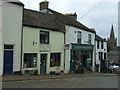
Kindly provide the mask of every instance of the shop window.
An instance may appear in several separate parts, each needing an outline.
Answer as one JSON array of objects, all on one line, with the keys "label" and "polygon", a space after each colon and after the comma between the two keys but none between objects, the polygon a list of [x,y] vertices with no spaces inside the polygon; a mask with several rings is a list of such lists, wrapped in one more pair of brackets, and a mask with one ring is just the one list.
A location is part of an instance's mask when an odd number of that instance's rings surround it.
[{"label": "shop window", "polygon": [[51,53],[50,58],[50,67],[53,67],[60,66],[61,56],[61,54],[59,53]]},{"label": "shop window", "polygon": [[92,37],[91,34],[88,34],[88,43],[91,44]]},{"label": "shop window", "polygon": [[81,45],[82,34],[79,30],[78,32],[77,39],[77,43],[80,43]]},{"label": "shop window", "polygon": [[32,68],[37,67],[37,54],[31,53],[25,53],[24,56],[24,68]]},{"label": "shop window", "polygon": [[40,43],[43,44],[49,44],[49,32],[47,31],[40,31]]}]

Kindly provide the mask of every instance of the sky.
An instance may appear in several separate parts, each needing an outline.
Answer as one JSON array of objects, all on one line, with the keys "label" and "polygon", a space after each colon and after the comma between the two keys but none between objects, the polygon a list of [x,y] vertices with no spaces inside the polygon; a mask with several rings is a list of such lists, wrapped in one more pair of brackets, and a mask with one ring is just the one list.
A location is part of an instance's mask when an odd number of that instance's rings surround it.
[{"label": "sky", "polygon": [[[59,12],[63,14],[70,13],[75,13],[76,11],[77,16],[77,20],[81,23],[90,28],[94,28],[96,31],[97,35],[101,36],[103,38],[108,38],[110,35],[111,28],[112,24],[114,25],[114,29],[116,37],[118,37],[118,1],[120,0],[47,0],[49,3],[49,8],[58,12]],[[21,2],[25,4],[25,8],[31,9],[39,11],[39,3],[45,0],[20,0]]]}]

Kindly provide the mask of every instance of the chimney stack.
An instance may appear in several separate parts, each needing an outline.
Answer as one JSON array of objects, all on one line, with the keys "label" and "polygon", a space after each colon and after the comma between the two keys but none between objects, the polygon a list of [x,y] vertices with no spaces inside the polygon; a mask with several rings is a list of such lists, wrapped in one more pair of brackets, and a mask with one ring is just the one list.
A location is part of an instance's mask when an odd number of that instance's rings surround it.
[{"label": "chimney stack", "polygon": [[48,9],[49,3],[49,2],[45,0],[46,1],[44,1],[40,3],[39,4],[39,10]]},{"label": "chimney stack", "polygon": [[67,13],[69,14],[65,14],[65,16],[68,16],[73,19],[77,21],[77,14],[76,13],[72,14],[74,13]]}]

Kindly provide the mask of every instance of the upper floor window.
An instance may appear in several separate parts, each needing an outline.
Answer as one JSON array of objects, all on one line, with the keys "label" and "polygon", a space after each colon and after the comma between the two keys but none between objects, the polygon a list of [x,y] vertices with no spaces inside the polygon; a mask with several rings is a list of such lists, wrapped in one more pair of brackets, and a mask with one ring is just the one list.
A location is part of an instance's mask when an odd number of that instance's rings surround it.
[{"label": "upper floor window", "polygon": [[40,43],[45,44],[49,44],[49,32],[47,31],[40,31]]},{"label": "upper floor window", "polygon": [[82,34],[79,30],[77,36],[77,43],[81,43],[82,38]]},{"label": "upper floor window", "polygon": [[105,48],[103,46],[103,40],[101,43],[101,49]]},{"label": "upper floor window", "polygon": [[88,34],[88,43],[91,44],[92,37],[91,34]]},{"label": "upper floor window", "polygon": [[99,49],[99,41],[97,41],[97,49]]}]

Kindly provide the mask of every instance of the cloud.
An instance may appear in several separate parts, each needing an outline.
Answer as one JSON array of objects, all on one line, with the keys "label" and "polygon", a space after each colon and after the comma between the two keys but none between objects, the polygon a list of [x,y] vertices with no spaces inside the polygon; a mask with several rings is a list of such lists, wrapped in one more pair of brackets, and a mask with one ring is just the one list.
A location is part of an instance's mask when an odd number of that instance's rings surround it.
[{"label": "cloud", "polygon": [[[116,20],[118,20],[117,16],[118,18],[117,10],[118,12],[117,7],[118,9],[117,5],[119,0],[48,0],[49,2],[49,7],[54,10],[64,14],[67,13],[72,13],[76,12],[78,16],[78,21],[79,21],[85,25],[91,28],[95,28],[97,30],[97,34],[101,36],[102,37],[106,38],[108,37],[111,30],[111,26],[112,24],[114,25],[116,36],[118,33],[118,21]],[[25,4],[25,8],[31,8],[29,9],[39,10],[39,3],[44,0],[20,0]],[[93,9],[91,12],[86,15],[87,11],[88,12],[92,9]],[[102,2],[99,6],[98,4],[101,2]],[[94,10],[93,8],[95,7],[96,7]],[[98,5],[97,8],[96,6],[96,5]],[[79,18],[84,17],[81,19]],[[84,16],[85,14],[85,17],[82,16]]]}]

